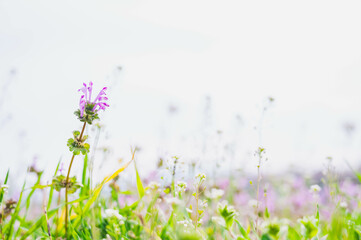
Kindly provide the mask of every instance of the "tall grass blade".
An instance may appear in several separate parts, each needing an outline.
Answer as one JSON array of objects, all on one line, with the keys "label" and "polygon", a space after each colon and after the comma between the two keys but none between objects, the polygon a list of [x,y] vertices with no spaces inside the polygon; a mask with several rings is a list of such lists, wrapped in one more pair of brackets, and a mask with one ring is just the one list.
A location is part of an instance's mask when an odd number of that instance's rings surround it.
[{"label": "tall grass blade", "polygon": [[134,160],[134,164],[136,173],[136,181],[137,187],[139,198],[140,199],[144,196],[145,192],[142,182],[137,169],[136,163]]},{"label": "tall grass blade", "polygon": [[[8,170],[4,181],[4,185],[7,184],[8,179],[9,175],[9,168]],[[4,193],[5,192],[1,191],[0,196],[0,206],[1,204],[3,199]]]}]

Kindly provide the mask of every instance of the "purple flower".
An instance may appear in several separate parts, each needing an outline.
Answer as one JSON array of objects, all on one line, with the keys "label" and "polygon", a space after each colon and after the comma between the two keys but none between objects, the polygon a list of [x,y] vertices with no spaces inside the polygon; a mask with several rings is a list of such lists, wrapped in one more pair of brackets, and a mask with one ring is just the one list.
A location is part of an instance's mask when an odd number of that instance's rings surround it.
[{"label": "purple flower", "polygon": [[60,169],[59,167],[58,171],[60,174],[61,176],[65,170],[64,166],[64,162],[63,161],[60,165]]},{"label": "purple flower", "polygon": [[91,101],[92,92],[93,88],[93,83],[89,81],[89,86],[86,85],[88,84],[83,83],[83,87],[78,90],[82,92],[83,94],[80,99],[79,106],[80,113],[80,117],[82,118],[86,109],[87,105],[92,105],[93,107],[91,111],[95,113],[100,110],[105,110],[105,108],[110,106],[104,101],[108,100],[109,99],[103,95],[106,95],[105,91],[107,90],[107,86],[102,89],[94,100],[95,101]]}]

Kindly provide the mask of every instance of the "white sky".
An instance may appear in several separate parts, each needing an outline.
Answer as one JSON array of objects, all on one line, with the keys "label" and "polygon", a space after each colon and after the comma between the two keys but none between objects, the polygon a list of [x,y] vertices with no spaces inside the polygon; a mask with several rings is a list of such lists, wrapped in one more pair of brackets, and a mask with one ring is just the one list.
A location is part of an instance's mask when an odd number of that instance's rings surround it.
[{"label": "white sky", "polygon": [[[267,171],[284,170],[289,164],[311,169],[321,168],[326,156],[333,156],[338,167],[346,169],[345,158],[356,166],[360,161],[360,148],[361,138],[358,124],[361,120],[361,2],[357,1],[127,1],[51,1],[0,1],[0,119],[2,124],[0,128],[0,180],[8,167],[22,169],[32,161],[34,155],[39,156],[39,165],[52,169],[61,155],[66,162],[70,156],[66,147],[66,140],[80,125],[72,114],[79,100],[77,90],[83,82],[93,81],[96,89],[111,84],[110,99],[111,107],[103,114],[102,123],[106,125],[107,139],[104,134],[99,145],[113,147],[113,154],[108,165],[113,168],[117,158],[128,156],[129,144],[140,144],[143,149],[137,160],[152,168],[158,154],[180,155],[185,162],[198,154],[195,142],[202,142],[202,132],[213,135],[217,129],[224,130],[223,141],[236,138],[240,151],[238,163],[251,172],[254,168],[254,159],[247,157],[259,144],[258,133],[254,128],[259,122],[262,105],[269,95],[277,100],[266,113],[263,123],[262,144],[267,149]],[[202,127],[206,95],[212,96],[212,126],[208,132]],[[355,123],[356,129],[352,138],[347,138],[342,127],[345,122]],[[180,111],[170,119],[166,112],[169,104],[176,105]],[[242,116],[243,124],[237,132],[233,126],[236,113]],[[16,76],[10,77],[11,69],[16,69]],[[116,66],[121,66],[122,70],[117,73]]]}]

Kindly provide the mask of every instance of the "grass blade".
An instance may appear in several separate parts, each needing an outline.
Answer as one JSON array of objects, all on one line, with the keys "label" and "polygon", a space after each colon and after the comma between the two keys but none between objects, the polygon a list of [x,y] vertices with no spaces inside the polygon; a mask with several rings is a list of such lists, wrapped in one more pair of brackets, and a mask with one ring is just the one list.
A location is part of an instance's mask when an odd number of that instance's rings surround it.
[{"label": "grass blade", "polygon": [[136,166],[136,162],[134,160],[134,164],[136,173],[136,181],[137,187],[139,198],[140,199],[144,196],[145,192],[143,185],[141,180]]},{"label": "grass blade", "polygon": [[[9,168],[8,170],[4,181],[4,185],[7,184],[8,179],[9,175]],[[0,206],[1,204],[3,199],[4,193],[4,191],[1,191],[0,196]]]}]

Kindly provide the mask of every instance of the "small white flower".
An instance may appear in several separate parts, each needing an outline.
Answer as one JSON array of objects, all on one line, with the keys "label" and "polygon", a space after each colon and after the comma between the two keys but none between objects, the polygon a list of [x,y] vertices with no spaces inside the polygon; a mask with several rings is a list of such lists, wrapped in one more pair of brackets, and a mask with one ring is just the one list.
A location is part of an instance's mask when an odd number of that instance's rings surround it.
[{"label": "small white flower", "polygon": [[235,206],[229,205],[229,204],[227,200],[222,200],[224,201],[218,202],[217,207],[219,211],[222,211],[224,209],[229,209],[226,211],[230,212],[234,212],[236,215],[237,213],[234,207]]},{"label": "small white flower", "polygon": [[183,181],[177,181],[177,185],[180,187],[186,188],[187,187],[187,183]]},{"label": "small white flower", "polygon": [[348,206],[347,202],[343,201],[341,202],[340,203],[340,207],[346,209]]},{"label": "small white flower", "polygon": [[165,198],[165,201],[169,204],[173,204],[171,205],[175,204],[177,205],[181,204],[181,202],[178,198],[172,197],[168,197],[170,198]]},{"label": "small white flower", "polygon": [[226,224],[224,218],[215,216],[211,218],[212,220],[213,221],[222,226],[226,226]]},{"label": "small white flower", "polygon": [[159,187],[160,189],[160,184],[158,182],[152,181],[148,184],[148,185],[146,192],[148,194],[152,192],[153,191],[158,191]]},{"label": "small white flower", "polygon": [[185,227],[193,225],[192,224],[192,222],[190,220],[186,219],[182,221],[178,221],[177,223],[183,225]]},{"label": "small white flower", "polygon": [[207,201],[208,200],[201,200],[199,203],[200,208],[206,208],[208,206]]},{"label": "small white flower", "polygon": [[314,193],[319,193],[321,191],[321,187],[319,185],[315,184],[316,185],[312,185],[310,188],[310,191]]},{"label": "small white flower", "polygon": [[258,203],[258,206],[261,206],[261,202],[254,199],[252,199],[248,201],[248,205],[254,208],[258,207],[257,206]]},{"label": "small white flower", "polygon": [[149,186],[150,189],[154,189],[154,190],[159,188],[160,186],[161,185],[157,182],[153,181],[151,181],[148,186]]},{"label": "small white flower", "polygon": [[213,199],[217,199],[222,197],[224,194],[224,190],[215,188],[212,188],[211,191],[209,191],[205,193],[206,197]]},{"label": "small white flower", "polygon": [[0,185],[0,189],[5,193],[9,192],[8,191],[9,186],[5,184],[4,185]]},{"label": "small white flower", "polygon": [[106,238],[101,239],[103,240],[112,240],[112,239],[109,235],[108,233],[106,236]]},{"label": "small white flower", "polygon": [[177,190],[177,192],[185,192],[185,191],[187,187],[187,183],[183,181],[178,181],[176,186]]},{"label": "small white flower", "polygon": [[186,210],[188,213],[192,213],[194,211],[190,210],[192,209],[186,208]]},{"label": "small white flower", "polygon": [[203,183],[201,182],[205,181],[206,177],[206,174],[202,173],[198,173],[195,178],[200,182],[198,183]]},{"label": "small white flower", "polygon": [[121,215],[120,215],[118,211],[113,209],[106,209],[105,212],[105,218],[110,218],[114,217],[118,219],[119,221],[120,219],[120,224],[123,224],[126,219],[126,218]]}]

